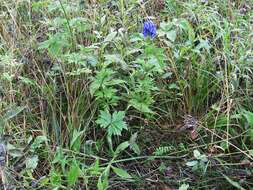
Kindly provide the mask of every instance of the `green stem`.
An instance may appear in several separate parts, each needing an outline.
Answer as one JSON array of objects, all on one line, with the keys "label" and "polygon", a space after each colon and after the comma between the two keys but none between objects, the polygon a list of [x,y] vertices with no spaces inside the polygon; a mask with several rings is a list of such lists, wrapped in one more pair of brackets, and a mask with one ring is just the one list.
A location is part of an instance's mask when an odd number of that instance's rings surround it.
[{"label": "green stem", "polygon": [[122,162],[126,162],[135,160],[146,159],[178,159],[186,157],[188,154],[181,156],[144,156],[134,157],[128,158],[117,160],[113,161],[115,160],[110,161],[109,163],[105,163],[100,166],[105,166],[105,165],[118,163]]},{"label": "green stem", "polygon": [[67,25],[71,36],[72,44],[72,48],[75,49],[76,49],[75,45],[74,36],[72,29],[70,26],[69,19],[67,15],[66,11],[61,1],[62,0],[58,0],[60,4],[63,11],[63,13],[67,21]]}]

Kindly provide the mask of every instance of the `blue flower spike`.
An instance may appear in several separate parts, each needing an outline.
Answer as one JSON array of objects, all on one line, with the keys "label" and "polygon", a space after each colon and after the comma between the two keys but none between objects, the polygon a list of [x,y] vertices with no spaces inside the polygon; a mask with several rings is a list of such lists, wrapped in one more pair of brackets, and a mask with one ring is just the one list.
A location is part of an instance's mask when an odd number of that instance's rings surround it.
[{"label": "blue flower spike", "polygon": [[144,22],[143,30],[143,34],[145,38],[149,36],[150,37],[152,38],[150,39],[154,39],[156,35],[156,25],[150,20],[148,20]]}]

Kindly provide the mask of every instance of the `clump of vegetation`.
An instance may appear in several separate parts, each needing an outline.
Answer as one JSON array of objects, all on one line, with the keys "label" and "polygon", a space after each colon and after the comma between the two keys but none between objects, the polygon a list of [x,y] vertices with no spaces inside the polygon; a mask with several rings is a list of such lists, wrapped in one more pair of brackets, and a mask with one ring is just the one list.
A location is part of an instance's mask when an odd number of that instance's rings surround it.
[{"label": "clump of vegetation", "polygon": [[242,189],[251,189],[253,185],[253,81],[252,77],[253,67],[253,5],[251,1],[243,0],[210,1],[206,0],[94,0],[90,1],[62,0],[50,0],[22,1],[3,0],[0,6],[0,167],[1,189],[140,189]]}]

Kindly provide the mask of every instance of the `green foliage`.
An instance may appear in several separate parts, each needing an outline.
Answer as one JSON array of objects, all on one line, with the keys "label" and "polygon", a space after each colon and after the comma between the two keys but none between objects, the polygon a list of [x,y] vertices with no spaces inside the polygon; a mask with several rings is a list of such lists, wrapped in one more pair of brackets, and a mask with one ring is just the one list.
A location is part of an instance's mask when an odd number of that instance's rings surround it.
[{"label": "green foliage", "polygon": [[50,181],[52,186],[56,188],[59,188],[61,185],[61,178],[60,174],[54,171],[53,170],[50,174]]},{"label": "green foliage", "polygon": [[31,151],[35,151],[34,152],[38,149],[42,147],[45,143],[47,143],[48,140],[46,136],[37,136],[31,146]]},{"label": "green foliage", "polygon": [[31,169],[32,170],[36,169],[36,168],[38,164],[38,156],[35,156],[27,158],[25,163],[26,165],[26,169]]},{"label": "green foliage", "polygon": [[203,172],[204,173],[205,173],[208,165],[208,160],[206,155],[205,154],[201,154],[198,150],[194,150],[193,153],[195,160],[189,161],[185,164],[188,166],[193,168],[192,169],[193,171],[197,171],[199,170]]},{"label": "green foliage", "polygon": [[9,108],[8,109],[0,118],[0,127],[1,125],[0,134],[2,134],[3,133],[4,125],[6,122],[16,116],[25,109],[25,107],[17,106],[13,106]]},{"label": "green foliage", "polygon": [[115,112],[111,115],[108,111],[100,111],[100,113],[99,117],[96,122],[96,123],[100,125],[101,128],[107,129],[107,132],[109,136],[116,135],[121,135],[122,130],[125,129],[127,130],[127,126],[125,122],[123,120],[125,116],[125,112],[123,111]]},{"label": "green foliage", "polygon": [[131,150],[132,150],[138,155],[140,155],[141,151],[136,141],[137,141],[137,133],[133,133],[135,134],[131,135],[129,142],[129,143]]},{"label": "green foliage", "polygon": [[240,190],[244,190],[246,189],[242,187],[238,182],[234,181],[227,176],[223,174],[224,178],[234,187]]},{"label": "green foliage", "polygon": [[113,70],[105,68],[98,72],[94,78],[93,77],[93,81],[90,86],[90,90],[91,94],[95,96],[98,103],[102,108],[107,109],[111,106],[116,106],[120,97],[118,96],[117,95],[117,91],[116,86],[120,84],[124,83],[124,81],[119,79],[114,79],[113,76],[115,73]]},{"label": "green foliage", "polygon": [[112,165],[112,168],[113,172],[119,176],[120,177],[124,179],[128,179],[132,178],[130,174],[129,174],[124,170],[120,168],[114,167]]},{"label": "green foliage", "polygon": [[118,168],[112,165],[114,162],[114,161],[119,155],[121,153],[127,148],[128,148],[130,144],[128,143],[130,142],[126,141],[117,146],[116,150],[114,151],[114,155],[110,162],[109,162],[107,166],[103,171],[99,177],[97,185],[98,190],[99,189],[104,190],[108,188],[109,182],[108,177],[109,179],[110,170],[112,169],[113,172],[120,177],[124,179],[129,179],[133,177],[126,171],[120,168]]},{"label": "green foliage", "polygon": [[39,49],[47,49],[49,52],[51,56],[58,56],[62,54],[63,54],[63,49],[69,47],[69,38],[68,34],[64,33],[55,33],[57,34],[49,35],[49,39],[45,41],[40,44]]},{"label": "green foliage", "polygon": [[151,78],[147,76],[143,79],[138,79],[137,81],[134,85],[133,91],[130,94],[130,96],[129,105],[134,107],[136,109],[142,113],[153,113],[153,112],[150,108],[150,107],[154,102],[154,100],[152,96],[152,92],[156,91],[157,89],[154,85],[152,78]]},{"label": "green foliage", "polygon": [[179,190],[187,190],[189,188],[189,184],[182,184],[179,188]]},{"label": "green foliage", "polygon": [[248,111],[245,111],[244,115],[247,120],[248,124],[250,125],[250,129],[248,134],[249,134],[250,139],[253,141],[253,113]]},{"label": "green foliage", "polygon": [[165,155],[171,151],[172,149],[172,147],[166,146],[161,146],[157,148],[156,149],[154,153],[154,155],[159,156]]},{"label": "green foliage", "polygon": [[71,186],[73,186],[77,181],[80,174],[80,170],[78,164],[79,163],[73,162],[70,167],[69,172],[68,170],[67,176],[68,184]]}]

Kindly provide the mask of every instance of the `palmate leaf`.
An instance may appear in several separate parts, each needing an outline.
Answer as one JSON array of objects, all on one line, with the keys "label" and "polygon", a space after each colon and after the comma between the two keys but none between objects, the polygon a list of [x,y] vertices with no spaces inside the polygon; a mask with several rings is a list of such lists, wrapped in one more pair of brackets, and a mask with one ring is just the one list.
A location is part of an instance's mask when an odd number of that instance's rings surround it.
[{"label": "palmate leaf", "polygon": [[101,88],[103,89],[108,87],[111,86],[118,85],[124,83],[124,81],[119,79],[113,79],[113,77],[114,73],[116,72],[110,69],[102,69],[101,71],[97,72],[96,76],[93,79],[93,81],[90,86],[90,91],[92,95],[98,90]]},{"label": "palmate leaf", "polygon": [[90,86],[90,91],[92,95],[100,88],[104,88],[106,87],[106,83],[109,81],[111,81],[112,77],[115,72],[113,70],[109,69],[102,69],[101,71],[97,72],[96,76],[93,79],[93,81]]},{"label": "palmate leaf", "polygon": [[127,129],[127,125],[126,124],[123,120],[125,116],[125,112],[121,111],[117,112],[114,112],[112,116],[112,121],[111,125],[108,130],[109,135],[121,135],[121,131],[124,129]]},{"label": "palmate leaf", "polygon": [[109,109],[110,106],[116,106],[118,102],[118,101],[120,98],[121,97],[117,96],[117,90],[111,87],[109,87],[104,89],[102,90],[104,91],[98,91],[95,93],[96,99],[96,100],[100,106],[104,109]]},{"label": "palmate leaf", "polygon": [[106,128],[111,124],[112,117],[110,113],[106,111],[100,111],[100,114],[98,120],[95,122],[101,126],[99,127]]},{"label": "palmate leaf", "polygon": [[138,100],[133,98],[133,100],[132,98],[129,102],[130,106],[132,106],[139,111],[143,113],[153,113],[153,111],[149,108],[149,104],[145,103],[147,102],[142,102]]},{"label": "palmate leaf", "polygon": [[109,136],[116,135],[121,135],[121,133],[123,129],[127,129],[127,125],[126,124],[123,120],[125,116],[125,112],[123,111],[116,112],[116,110],[112,115],[107,111],[101,111],[99,117],[96,122],[98,124],[99,124],[101,128],[107,128],[107,131]]},{"label": "palmate leaf", "polygon": [[68,34],[63,32],[61,32],[51,35],[49,35],[49,39],[45,41],[40,43],[38,48],[41,49],[47,49],[52,56],[56,56],[62,53],[63,48],[65,47],[69,47],[70,42],[69,44]]}]

